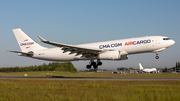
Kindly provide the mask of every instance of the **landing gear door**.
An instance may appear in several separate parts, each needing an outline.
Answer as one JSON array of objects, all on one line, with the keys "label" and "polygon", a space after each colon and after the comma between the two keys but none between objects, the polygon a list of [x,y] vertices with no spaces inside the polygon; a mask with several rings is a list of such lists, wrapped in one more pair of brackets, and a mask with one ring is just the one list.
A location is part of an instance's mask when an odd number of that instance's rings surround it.
[{"label": "landing gear door", "polygon": [[156,44],[160,44],[160,42],[159,38],[156,38],[155,42]]}]

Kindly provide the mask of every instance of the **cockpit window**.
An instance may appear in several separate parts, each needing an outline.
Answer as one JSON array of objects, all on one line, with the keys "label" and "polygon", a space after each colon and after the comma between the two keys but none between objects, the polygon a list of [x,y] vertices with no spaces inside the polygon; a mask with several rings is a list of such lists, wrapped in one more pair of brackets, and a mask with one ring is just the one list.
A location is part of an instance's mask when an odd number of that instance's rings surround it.
[{"label": "cockpit window", "polygon": [[163,38],[163,40],[170,40],[170,38]]}]

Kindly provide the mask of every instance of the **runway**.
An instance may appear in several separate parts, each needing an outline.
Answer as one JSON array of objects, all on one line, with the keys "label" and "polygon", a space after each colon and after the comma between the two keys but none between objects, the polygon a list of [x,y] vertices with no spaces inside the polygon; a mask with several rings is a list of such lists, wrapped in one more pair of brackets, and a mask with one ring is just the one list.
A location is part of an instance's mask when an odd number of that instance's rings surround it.
[{"label": "runway", "polygon": [[4,77],[0,77],[0,79],[35,79],[42,80],[40,79],[45,80],[108,80],[123,81],[180,81],[180,78],[118,78],[104,77],[65,77],[61,76],[47,77],[6,77],[2,76]]}]

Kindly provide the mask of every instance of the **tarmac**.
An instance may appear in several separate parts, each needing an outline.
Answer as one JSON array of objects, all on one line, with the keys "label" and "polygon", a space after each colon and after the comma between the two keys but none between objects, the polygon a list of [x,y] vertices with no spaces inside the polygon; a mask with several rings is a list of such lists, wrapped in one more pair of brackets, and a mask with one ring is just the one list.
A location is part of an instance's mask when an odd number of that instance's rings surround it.
[{"label": "tarmac", "polygon": [[180,81],[180,78],[119,78],[103,77],[65,77],[61,76],[45,77],[7,77],[1,76],[0,79],[37,79],[41,80],[39,79],[48,80],[106,80],[121,81]]}]

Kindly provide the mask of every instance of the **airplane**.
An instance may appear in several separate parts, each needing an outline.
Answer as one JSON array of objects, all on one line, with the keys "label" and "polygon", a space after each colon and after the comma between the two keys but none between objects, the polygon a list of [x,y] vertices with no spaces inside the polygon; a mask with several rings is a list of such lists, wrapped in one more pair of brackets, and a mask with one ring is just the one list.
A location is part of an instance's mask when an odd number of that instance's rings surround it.
[{"label": "airplane", "polygon": [[152,68],[144,69],[142,65],[140,64],[142,63],[139,63],[140,71],[142,71],[148,73],[154,72],[158,73],[158,72],[156,68]]},{"label": "airplane", "polygon": [[[40,45],[34,41],[26,34],[19,28],[15,29],[12,30],[15,36],[20,47],[21,51],[8,51],[11,52],[18,53],[19,56],[23,56],[30,57],[36,59],[46,60],[51,61],[57,61],[61,62],[72,61],[86,60],[90,60],[89,64],[85,67],[88,69],[91,69],[91,67],[95,68],[95,69],[102,65],[101,59],[102,60],[127,60],[129,55],[142,53],[155,52],[156,54],[156,59],[159,59],[159,55],[158,57],[159,52],[164,50],[169,47],[176,43],[175,42],[175,41],[170,39],[170,38],[162,36],[150,36],[134,38],[125,39],[109,41],[100,42],[84,44],[76,45],[71,45],[54,42],[46,40],[38,35],[38,39],[42,42],[51,45],[56,46],[56,48],[47,48]],[[96,62],[93,60],[97,60]]]}]

